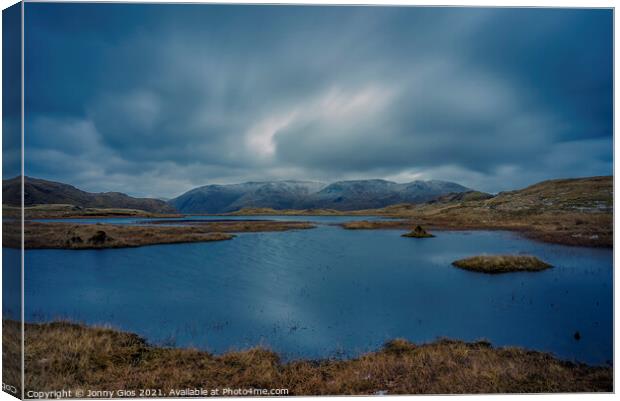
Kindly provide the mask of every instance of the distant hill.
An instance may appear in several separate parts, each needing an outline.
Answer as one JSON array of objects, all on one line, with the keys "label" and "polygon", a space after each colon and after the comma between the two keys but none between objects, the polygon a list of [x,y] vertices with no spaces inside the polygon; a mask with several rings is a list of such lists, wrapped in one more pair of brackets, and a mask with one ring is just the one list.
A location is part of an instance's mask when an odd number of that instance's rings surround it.
[{"label": "distant hill", "polygon": [[[135,198],[119,192],[92,193],[86,192],[67,184],[29,177],[25,177],[24,198],[26,206],[41,204],[69,204],[87,208],[110,208],[133,209],[156,213],[176,213],[175,209],[165,201],[148,198]],[[21,205],[21,183],[20,176],[9,180],[3,180],[3,203],[8,205],[17,206]]]},{"label": "distant hill", "polygon": [[209,185],[193,189],[169,201],[177,210],[186,213],[218,213],[234,211],[247,207],[282,209],[291,209],[303,202],[312,194],[318,191],[326,185],[321,183],[308,181],[275,181],[271,182],[249,182],[241,184],[219,185]]},{"label": "distant hill", "polygon": [[522,216],[526,214],[536,214],[550,212],[609,213],[613,211],[613,176],[598,176],[594,177],[546,180],[518,190],[501,192],[496,195],[475,191],[448,194],[421,205],[400,204],[386,207],[381,213],[408,214],[416,214],[423,213],[436,214],[447,217],[454,213],[463,215],[470,212],[483,213],[490,213],[503,216],[510,214]]},{"label": "distant hill", "polygon": [[343,211],[378,208],[401,203],[420,203],[432,200],[444,195],[470,191],[470,189],[455,183],[442,181],[417,181],[401,184],[383,180],[358,180],[354,181],[340,181],[329,184],[307,181],[280,181],[252,182],[228,185],[208,185],[191,190],[169,202],[178,210],[185,213],[221,213],[237,211],[243,208],[270,208],[278,210],[287,209],[331,209]]},{"label": "distant hill", "polygon": [[486,206],[499,211],[521,211],[525,210],[546,211],[604,212],[611,212],[613,208],[613,176],[599,176],[593,177],[549,180],[541,182],[519,190],[502,192],[486,202]]}]

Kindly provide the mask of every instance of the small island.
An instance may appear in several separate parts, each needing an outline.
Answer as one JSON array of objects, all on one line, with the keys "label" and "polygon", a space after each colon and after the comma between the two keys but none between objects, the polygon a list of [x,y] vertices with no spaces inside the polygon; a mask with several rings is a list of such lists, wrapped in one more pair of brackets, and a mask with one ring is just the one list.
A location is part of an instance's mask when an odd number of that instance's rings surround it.
[{"label": "small island", "polygon": [[458,260],[452,263],[456,267],[467,270],[491,274],[524,271],[532,272],[545,270],[553,266],[544,262],[534,256],[528,255],[481,255]]},{"label": "small island", "polygon": [[402,237],[419,238],[430,238],[435,237],[434,235],[429,233],[423,228],[419,225],[417,225],[411,232],[403,234]]}]

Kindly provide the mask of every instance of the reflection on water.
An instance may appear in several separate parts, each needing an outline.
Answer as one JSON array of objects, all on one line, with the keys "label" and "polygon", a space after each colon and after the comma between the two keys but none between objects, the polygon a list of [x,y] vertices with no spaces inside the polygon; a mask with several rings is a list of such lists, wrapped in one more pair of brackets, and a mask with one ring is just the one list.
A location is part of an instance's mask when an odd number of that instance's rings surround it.
[{"label": "reflection on water", "polygon": [[[26,252],[26,320],[35,321],[68,318],[89,323],[105,323],[140,334],[153,343],[181,346],[190,345],[217,352],[263,344],[283,354],[286,358],[350,356],[378,348],[385,340],[401,336],[415,342],[431,341],[440,336],[470,340],[486,338],[496,345],[516,345],[552,352],[561,357],[599,364],[612,359],[612,250],[577,248],[537,243],[502,232],[438,232],[435,239],[421,240],[400,237],[399,230],[347,230],[323,224],[316,229],[284,232],[242,234],[231,241],[150,246],[138,248],[74,251],[64,250],[30,250]],[[520,253],[533,254],[556,266],[544,272],[486,275],[452,268],[452,260],[481,253]],[[4,258],[16,251],[4,249]],[[573,338],[577,330],[581,335],[579,342]],[[324,221],[337,221],[327,216]]]}]

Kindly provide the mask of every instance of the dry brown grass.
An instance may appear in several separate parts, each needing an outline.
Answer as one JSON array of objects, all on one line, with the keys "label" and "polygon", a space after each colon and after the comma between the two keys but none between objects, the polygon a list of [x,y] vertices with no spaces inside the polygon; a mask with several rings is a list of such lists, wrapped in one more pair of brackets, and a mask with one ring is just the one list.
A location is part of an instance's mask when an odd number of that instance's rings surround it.
[{"label": "dry brown grass", "polygon": [[476,202],[472,204],[467,202],[454,204],[440,204],[408,205],[408,207],[391,208],[383,215],[390,217],[399,217],[404,220],[378,221],[360,221],[341,223],[345,229],[398,229],[405,230],[416,224],[427,226],[434,230],[505,230],[518,232],[529,238],[545,242],[577,246],[608,247],[613,246],[613,217],[611,212],[546,211],[527,210],[510,212],[500,211],[481,206]]},{"label": "dry brown grass", "polygon": [[[277,354],[261,348],[216,355],[192,349],[176,349],[153,347],[137,336],[104,328],[94,328],[63,322],[46,324],[26,324],[26,390],[85,389],[126,389],[159,388],[167,395],[171,389],[196,388],[288,388],[290,395],[372,394],[379,391],[395,394],[578,392],[612,391],[612,367],[593,367],[561,361],[548,354],[515,348],[493,348],[487,342],[465,343],[460,341],[442,340],[423,345],[415,345],[404,340],[393,340],[382,349],[351,360],[333,360],[281,362]],[[4,322],[4,337],[19,329],[17,322]]]},{"label": "dry brown grass", "polygon": [[9,393],[17,396],[21,395],[21,331],[19,322],[9,321],[3,320],[2,331],[2,382],[13,387],[9,388],[15,390],[15,394],[8,390]]},{"label": "dry brown grass", "polygon": [[529,271],[531,272],[540,271],[553,267],[531,255],[484,255],[465,258],[451,263],[457,267],[468,270],[486,273],[501,273],[523,271]]},{"label": "dry brown grass", "polygon": [[[155,225],[139,226],[104,224],[41,223],[29,222],[25,224],[24,236],[25,240],[25,248],[30,249],[52,248],[73,249],[94,249],[132,247],[160,244],[217,241],[235,238],[230,232],[249,232],[278,231],[314,228],[312,224],[301,222],[256,221],[233,221],[225,222],[204,223],[193,225],[173,226]],[[20,230],[10,228],[15,224],[5,223],[3,233],[3,246],[20,248]]]},{"label": "dry brown grass", "polygon": [[[133,226],[123,225],[101,224],[42,223],[25,223],[24,238],[25,249],[43,249],[47,248],[70,249],[95,249],[133,247],[158,244],[215,241],[233,239],[233,235],[220,232],[214,232],[196,227]],[[20,248],[20,230],[10,230],[4,229],[3,246]]]}]

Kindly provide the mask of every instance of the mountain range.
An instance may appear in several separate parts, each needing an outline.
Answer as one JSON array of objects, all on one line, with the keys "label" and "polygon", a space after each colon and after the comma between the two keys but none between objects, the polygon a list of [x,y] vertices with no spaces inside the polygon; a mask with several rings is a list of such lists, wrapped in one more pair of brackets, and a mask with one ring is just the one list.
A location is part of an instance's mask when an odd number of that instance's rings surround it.
[{"label": "mountain range", "polygon": [[[376,208],[402,203],[420,203],[436,199],[442,196],[470,191],[470,189],[455,183],[435,180],[427,181],[415,181],[403,184],[377,179],[370,180],[340,181],[328,184],[310,181],[270,181],[223,185],[208,185],[196,188],[168,201],[149,198],[135,198],[119,192],[89,193],[67,184],[30,177],[25,177],[25,206],[41,204],[68,204],[87,208],[113,208],[136,209],[157,213],[223,213],[236,211],[245,208],[300,209],[331,209],[343,211]],[[20,177],[3,181],[3,204],[18,206],[21,202],[20,193],[21,185]]]},{"label": "mountain range", "polygon": [[309,181],[276,181],[256,182],[228,185],[208,185],[193,189],[169,201],[178,211],[185,213],[219,213],[232,212],[246,207],[282,209],[331,209],[343,211],[383,207],[400,203],[420,203],[435,199],[443,195],[472,191],[461,185],[450,182],[433,180],[429,181],[417,181],[401,184],[384,180],[374,179],[370,180],[340,181],[328,184]]}]

